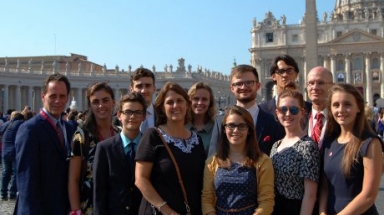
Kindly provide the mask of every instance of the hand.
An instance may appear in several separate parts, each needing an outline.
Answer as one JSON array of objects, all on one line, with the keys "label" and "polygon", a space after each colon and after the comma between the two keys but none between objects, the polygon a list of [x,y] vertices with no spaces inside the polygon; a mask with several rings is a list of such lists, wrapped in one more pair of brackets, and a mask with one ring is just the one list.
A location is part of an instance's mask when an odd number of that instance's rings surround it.
[{"label": "hand", "polygon": [[171,208],[170,208],[168,204],[167,204],[162,207],[161,208],[160,212],[164,215],[180,215],[176,212]]}]

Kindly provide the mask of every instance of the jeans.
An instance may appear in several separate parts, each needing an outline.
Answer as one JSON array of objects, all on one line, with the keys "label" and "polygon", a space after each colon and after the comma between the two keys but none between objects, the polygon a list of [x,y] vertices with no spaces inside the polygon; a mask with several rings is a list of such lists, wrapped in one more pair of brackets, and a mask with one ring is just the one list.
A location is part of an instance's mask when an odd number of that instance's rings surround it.
[{"label": "jeans", "polygon": [[2,159],[2,174],[1,193],[1,197],[4,198],[8,198],[8,186],[10,183],[9,197],[11,198],[15,198],[17,193],[16,174],[16,161],[14,156],[4,156]]}]

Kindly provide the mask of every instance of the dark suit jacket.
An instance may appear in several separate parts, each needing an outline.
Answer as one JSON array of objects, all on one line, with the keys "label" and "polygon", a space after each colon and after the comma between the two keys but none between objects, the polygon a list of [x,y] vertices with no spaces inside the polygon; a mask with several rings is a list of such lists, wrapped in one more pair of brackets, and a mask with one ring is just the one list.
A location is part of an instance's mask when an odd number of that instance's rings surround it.
[{"label": "dark suit jacket", "polygon": [[99,143],[96,149],[93,172],[94,188],[93,203],[94,201],[94,211],[95,215],[100,214],[107,215],[111,214],[122,215],[137,215],[142,196],[140,192],[134,184],[134,169],[130,166],[123,149],[120,134],[118,134],[113,137],[107,139]]},{"label": "dark suit jacket", "polygon": [[[259,105],[260,109],[274,116],[275,115],[276,103],[275,97]],[[308,124],[309,114],[311,112],[312,108],[312,103],[305,101],[304,102],[304,107],[306,111],[306,114],[302,122],[302,128],[305,130]],[[279,123],[278,123],[283,130],[284,130],[283,126]]]},{"label": "dark suit jacket", "polygon": [[68,192],[67,183],[68,185],[68,166],[67,155],[69,151],[69,143],[75,130],[69,123],[64,122],[67,135],[67,140],[66,148],[62,147],[60,140],[55,129],[42,115],[39,114],[23,123],[18,130],[15,141],[16,149],[17,179],[17,185],[19,193],[16,204],[15,214],[23,214],[34,215],[51,214],[64,215],[68,214],[69,207]]},{"label": "dark suit jacket", "polygon": [[[273,115],[267,113],[261,109],[259,109],[256,125],[255,126],[258,143],[260,150],[269,156],[272,146],[276,141],[282,139],[285,134],[284,130],[280,124],[280,123],[275,120]],[[216,153],[218,145],[218,141],[221,134],[221,128],[223,116],[219,116],[216,120],[215,124],[213,128],[212,135],[208,152],[208,157],[213,155]]]}]

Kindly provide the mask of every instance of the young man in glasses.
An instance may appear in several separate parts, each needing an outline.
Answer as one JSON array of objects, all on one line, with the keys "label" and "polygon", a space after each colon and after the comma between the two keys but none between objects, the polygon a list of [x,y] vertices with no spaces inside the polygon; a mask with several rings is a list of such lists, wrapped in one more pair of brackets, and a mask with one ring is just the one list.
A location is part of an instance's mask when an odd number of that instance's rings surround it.
[{"label": "young man in glasses", "polygon": [[95,214],[123,214],[134,215],[138,214],[138,210],[140,205],[142,195],[134,184],[135,178],[135,153],[141,137],[140,126],[146,116],[146,102],[143,97],[138,93],[134,92],[124,96],[120,99],[118,109],[117,116],[122,125],[122,131],[116,135],[99,143],[95,153],[93,174],[94,184],[94,210]]},{"label": "young man in glasses", "polygon": [[[231,83],[230,88],[236,99],[236,105],[244,108],[248,110],[252,116],[254,121],[258,143],[261,150],[269,156],[271,148],[274,142],[280,139],[284,136],[284,131],[282,127],[278,125],[278,122],[274,119],[273,115],[269,114],[258,107],[256,100],[257,92],[260,88],[259,77],[256,68],[249,65],[239,65],[232,69],[230,76]],[[222,117],[219,117],[216,121],[212,133],[212,135],[208,152],[208,156],[216,154],[218,140],[222,127]]]},{"label": "young man in glasses", "polygon": [[[298,64],[291,56],[287,55],[280,55],[275,58],[271,66],[270,71],[272,79],[276,85],[277,91],[275,97],[270,100],[260,104],[260,108],[265,111],[273,115],[274,115],[276,107],[277,99],[278,95],[283,91],[285,86],[290,82],[295,82],[298,76],[299,72]],[[307,112],[311,110],[311,103],[305,102],[304,106]],[[304,129],[307,124],[307,120],[304,120],[302,125]]]},{"label": "young man in glasses", "polygon": [[131,82],[130,91],[140,93],[144,98],[146,102],[147,109],[146,110],[146,117],[141,126],[140,125],[140,130],[143,134],[147,129],[155,126],[156,118],[152,101],[153,96],[156,90],[155,83],[155,76],[153,72],[148,69],[144,68],[137,68],[131,76]]}]

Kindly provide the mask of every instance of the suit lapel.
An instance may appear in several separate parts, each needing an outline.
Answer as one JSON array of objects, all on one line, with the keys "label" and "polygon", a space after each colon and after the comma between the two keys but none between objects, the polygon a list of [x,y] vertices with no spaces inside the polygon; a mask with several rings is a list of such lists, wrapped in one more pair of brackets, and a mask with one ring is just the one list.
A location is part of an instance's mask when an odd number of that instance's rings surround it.
[{"label": "suit lapel", "polygon": [[122,141],[120,135],[115,135],[115,138],[113,140],[113,155],[115,155],[121,164],[122,165],[129,171],[135,172],[134,171],[134,170],[132,171],[128,162],[126,159],[126,158],[122,145]]},{"label": "suit lapel", "polygon": [[259,108],[259,110],[256,126],[256,132],[258,140],[259,143],[261,141],[261,137],[265,127],[266,120],[265,117],[266,119],[266,114],[268,114],[263,111],[263,110]]},{"label": "suit lapel", "polygon": [[66,151],[61,145],[61,143],[56,131],[54,127],[45,119],[40,115],[39,114],[42,125],[47,133],[50,139],[51,140],[44,144],[53,144],[54,146],[58,151],[60,155],[64,158],[67,156]]}]

